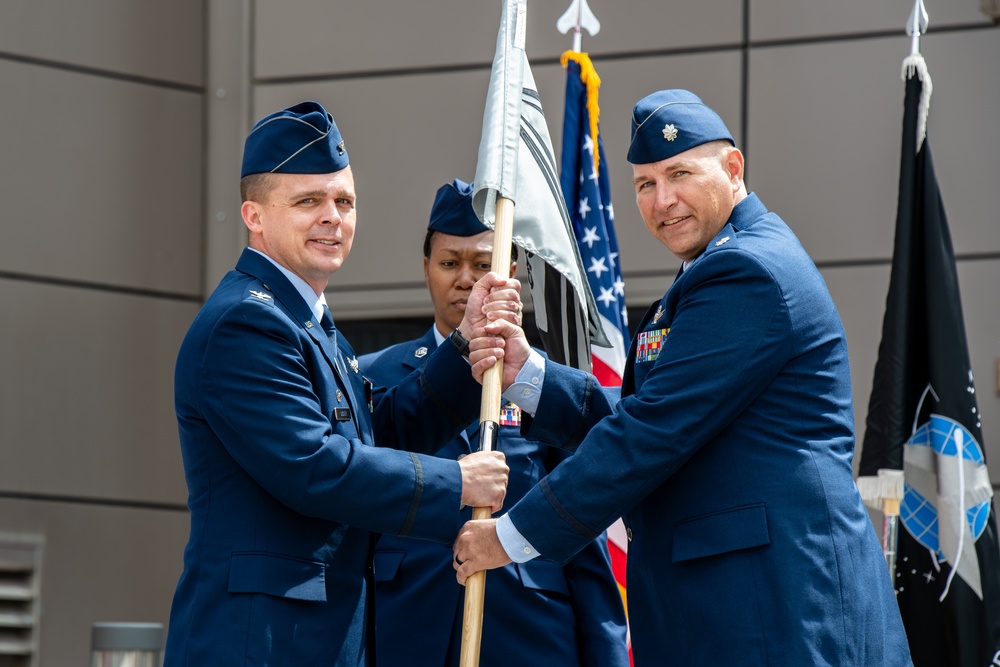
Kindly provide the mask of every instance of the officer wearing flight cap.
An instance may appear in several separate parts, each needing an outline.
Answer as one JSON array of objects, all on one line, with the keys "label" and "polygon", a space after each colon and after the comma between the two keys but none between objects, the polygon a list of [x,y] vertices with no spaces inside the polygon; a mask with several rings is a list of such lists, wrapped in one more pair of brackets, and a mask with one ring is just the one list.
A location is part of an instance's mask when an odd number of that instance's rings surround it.
[{"label": "officer wearing flight cap", "polygon": [[[201,309],[180,348],[176,367],[175,400],[191,515],[191,533],[173,602],[164,664],[220,667],[241,665],[365,666],[374,664],[371,614],[373,533],[406,534],[450,543],[456,532],[461,504],[500,508],[508,470],[500,452],[474,453],[458,462],[410,452],[431,451],[454,437],[477,416],[481,391],[456,345],[440,346],[422,369],[388,392],[364,381],[350,344],[336,330],[323,293],[330,276],[345,262],[354,237],[357,200],[346,148],[332,116],[316,102],[307,102],[265,117],[253,127],[245,143],[241,183],[243,220],[248,229],[249,246]],[[486,320],[486,313],[517,318],[507,307],[517,299],[517,284],[492,277],[470,289],[469,305],[457,329],[468,339]],[[486,296],[494,286],[496,303]]]},{"label": "officer wearing flight cap", "polygon": [[[489,575],[485,605],[479,667],[504,667],[508,665],[545,665],[549,667],[628,667],[625,617],[621,596],[610,567],[606,538],[602,537],[588,545],[565,566],[547,559],[508,565]],[[429,541],[385,534],[377,542],[375,556],[377,643],[377,660],[379,667],[458,667],[461,647],[464,595],[454,576],[451,547]],[[490,270],[494,233],[482,224],[472,208],[472,186],[457,179],[440,187],[433,202],[423,248],[424,276],[434,309],[434,324],[424,336],[360,358],[363,373],[377,383],[393,386],[426,363],[430,353],[443,343],[465,314],[467,297],[475,282]],[[527,440],[519,434],[520,410],[509,402],[503,405],[497,448],[504,453],[511,472],[505,503],[515,502],[568,454],[560,450]],[[479,419],[435,455],[455,460],[479,449]],[[471,510],[464,511],[462,521],[470,519]],[[516,272],[516,263],[512,262],[510,276]]]},{"label": "officer wearing flight cap", "polygon": [[[684,665],[840,665],[891,666],[912,664],[880,545],[852,478],[853,414],[845,333],[824,281],[788,226],[744,186],[744,160],[721,118],[689,91],[666,89],[642,98],[633,109],[630,153],[638,209],[649,232],[685,263],[680,275],[639,324],[629,352],[620,402],[607,397],[586,374],[546,361],[542,393],[533,417],[522,417],[525,436],[577,451],[499,519],[467,523],[455,544],[459,581],[476,570],[538,554],[564,561],[623,513],[628,535],[629,617],[635,666]],[[519,331],[507,326],[504,371],[514,373],[533,361]]]}]

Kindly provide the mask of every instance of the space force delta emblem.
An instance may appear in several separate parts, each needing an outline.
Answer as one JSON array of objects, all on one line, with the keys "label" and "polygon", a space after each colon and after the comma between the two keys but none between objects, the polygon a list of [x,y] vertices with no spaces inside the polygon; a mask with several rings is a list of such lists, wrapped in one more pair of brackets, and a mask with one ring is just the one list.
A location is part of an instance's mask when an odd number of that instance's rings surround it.
[{"label": "space force delta emblem", "polygon": [[501,407],[499,425],[502,426],[521,426],[521,411],[519,407],[509,402],[507,402]]},{"label": "space force delta emblem", "polygon": [[657,359],[663,344],[670,330],[669,328],[642,331],[638,336],[636,350],[636,363],[655,361]]}]

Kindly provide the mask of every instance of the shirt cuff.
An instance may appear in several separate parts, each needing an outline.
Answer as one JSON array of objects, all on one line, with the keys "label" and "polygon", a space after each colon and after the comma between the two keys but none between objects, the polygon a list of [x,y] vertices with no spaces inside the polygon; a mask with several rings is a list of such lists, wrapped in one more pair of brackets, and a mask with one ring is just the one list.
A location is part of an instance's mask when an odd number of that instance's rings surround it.
[{"label": "shirt cuff", "polygon": [[545,371],[545,360],[536,350],[532,349],[529,357],[511,385],[503,393],[503,398],[517,405],[523,411],[534,417],[537,410],[544,381]]},{"label": "shirt cuff", "polygon": [[496,531],[498,538],[508,556],[513,562],[520,563],[526,562],[539,556],[538,551],[522,536],[508,516],[504,514],[497,520]]}]

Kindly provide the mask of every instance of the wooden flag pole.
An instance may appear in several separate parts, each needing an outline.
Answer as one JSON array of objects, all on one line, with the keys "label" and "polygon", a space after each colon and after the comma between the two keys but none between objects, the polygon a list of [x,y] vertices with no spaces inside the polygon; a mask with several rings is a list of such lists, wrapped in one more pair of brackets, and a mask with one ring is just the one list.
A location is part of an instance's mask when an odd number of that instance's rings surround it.
[{"label": "wooden flag pole", "polygon": [[[466,580],[462,641],[459,667],[479,667],[485,592],[485,569],[472,575]],[[495,448],[498,434],[502,393],[503,359],[499,359],[494,367],[487,370],[483,377],[480,422],[480,451],[487,451]],[[510,273],[514,201],[497,195],[496,201],[495,226],[491,270],[505,279]],[[491,507],[475,507],[472,514],[472,520],[490,519]]]}]

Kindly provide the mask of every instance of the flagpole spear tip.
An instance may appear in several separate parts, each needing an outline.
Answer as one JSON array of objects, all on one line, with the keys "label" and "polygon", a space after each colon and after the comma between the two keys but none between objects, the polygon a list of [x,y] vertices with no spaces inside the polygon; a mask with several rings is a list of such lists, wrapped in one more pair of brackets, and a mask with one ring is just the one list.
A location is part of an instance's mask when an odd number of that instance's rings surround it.
[{"label": "flagpole spear tip", "polygon": [[906,34],[911,36],[911,55],[915,55],[919,53],[919,45],[920,35],[927,33],[929,18],[923,0],[915,0],[913,8],[907,22],[906,29]]},{"label": "flagpole spear tip", "polygon": [[563,35],[573,29],[573,51],[581,52],[581,33],[584,28],[592,37],[600,31],[601,25],[589,7],[586,0],[573,0],[566,12],[558,19],[556,27]]}]

